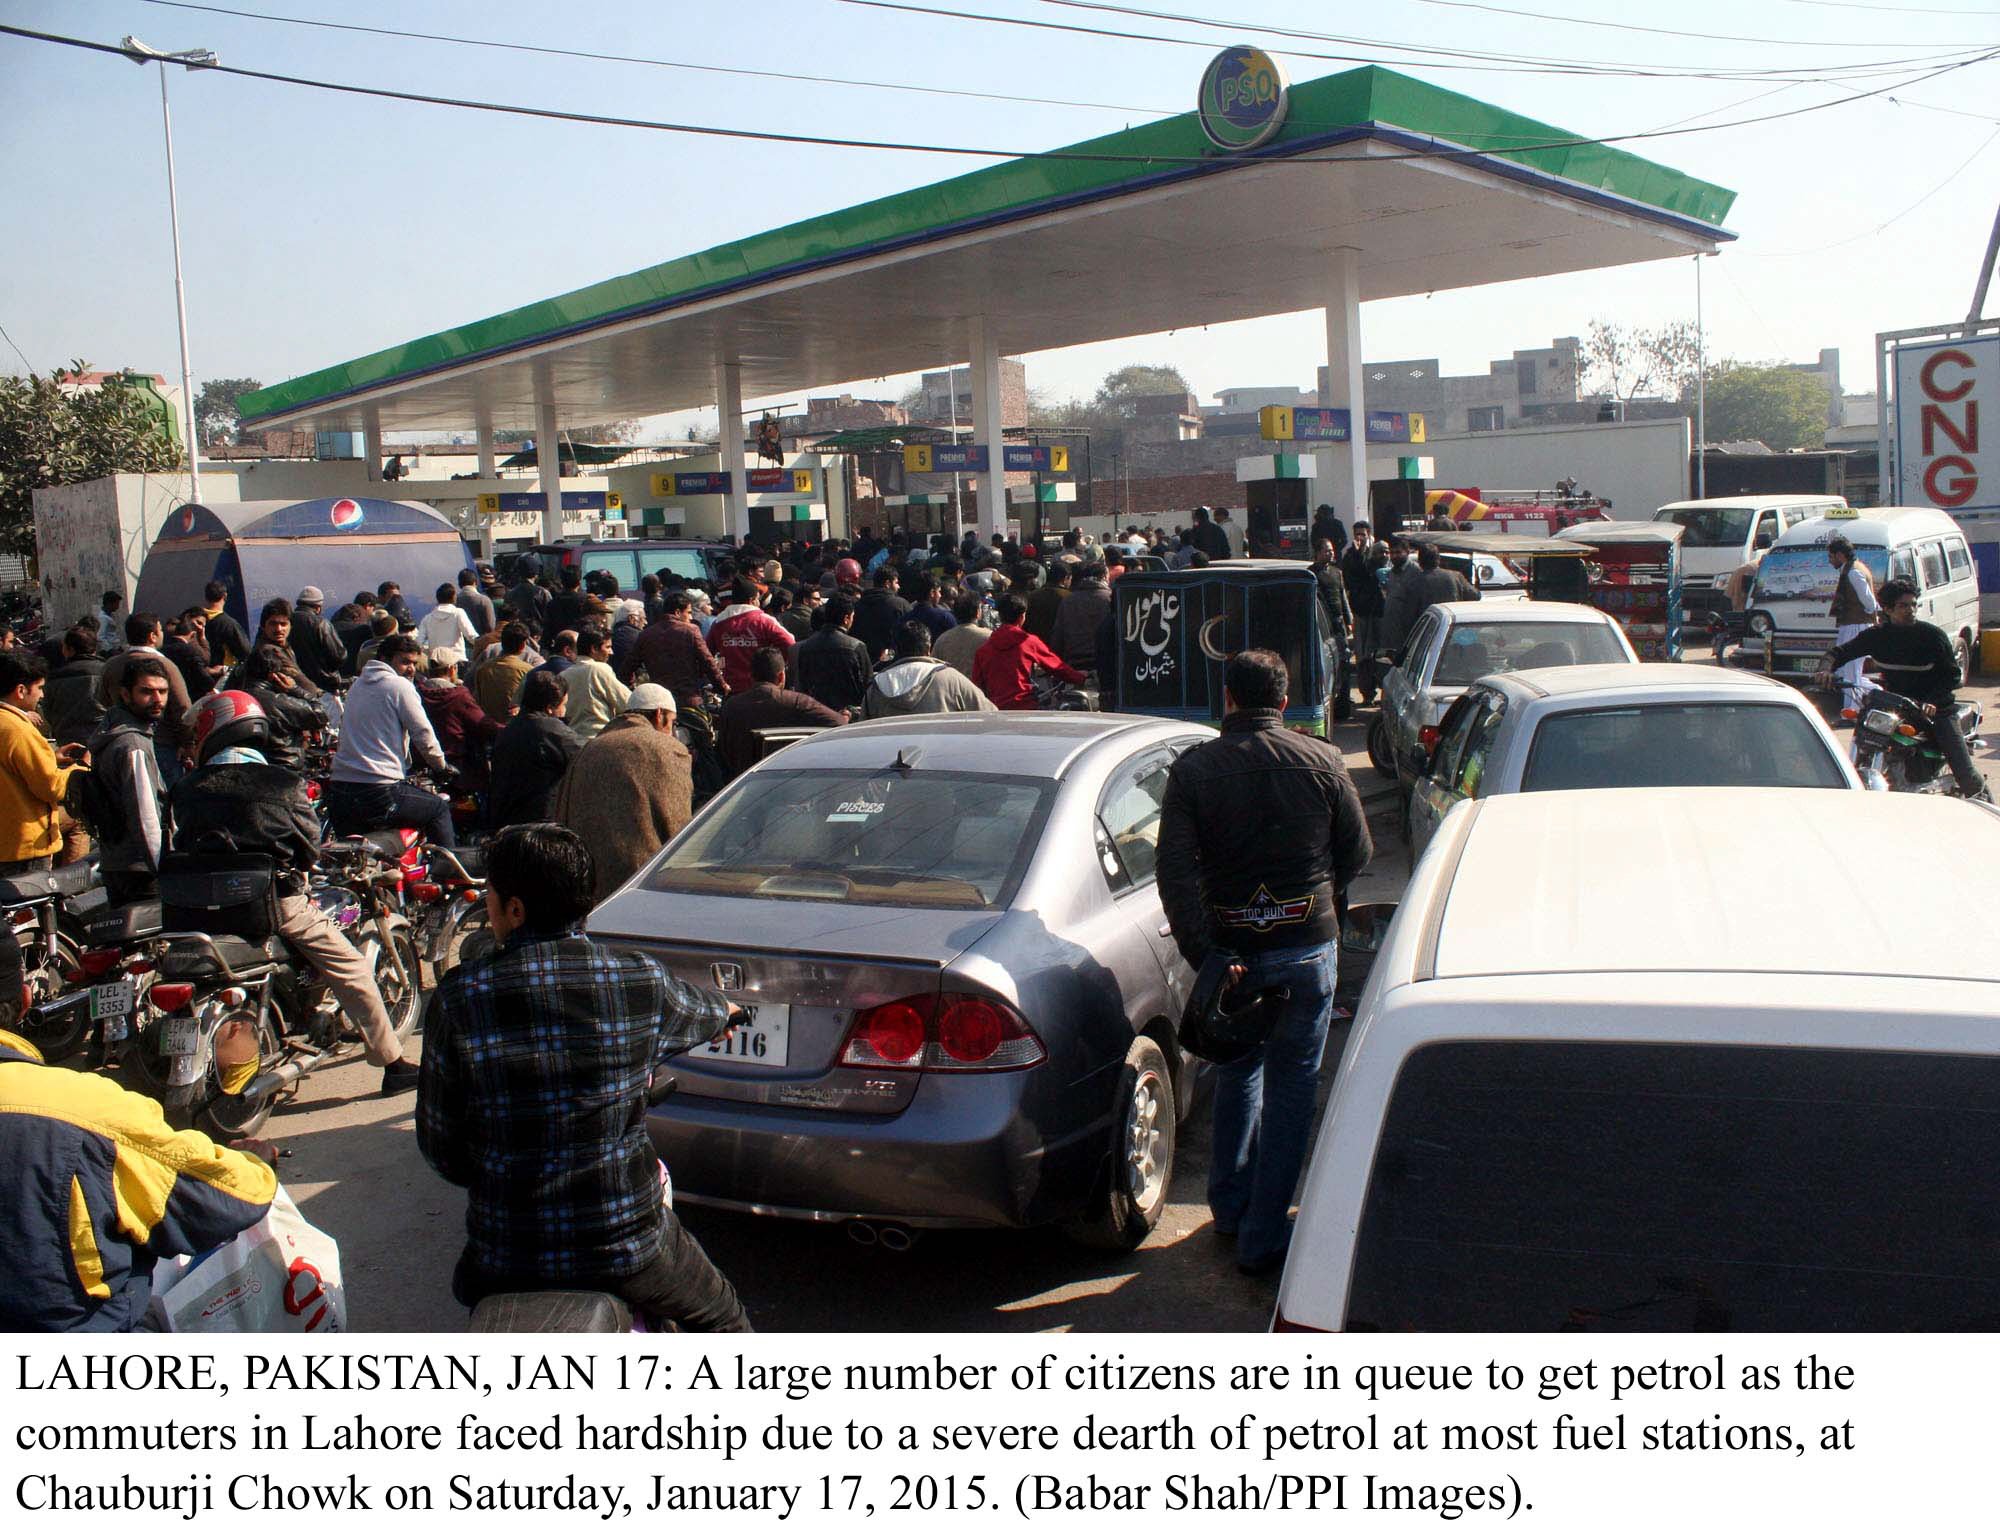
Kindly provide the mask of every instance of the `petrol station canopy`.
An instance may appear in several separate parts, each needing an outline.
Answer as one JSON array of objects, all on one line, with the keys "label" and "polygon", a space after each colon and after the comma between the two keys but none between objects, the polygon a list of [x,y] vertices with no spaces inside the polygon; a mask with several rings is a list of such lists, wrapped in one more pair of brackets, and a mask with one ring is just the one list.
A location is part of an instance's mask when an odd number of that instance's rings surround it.
[{"label": "petrol station canopy", "polygon": [[1329,300],[1331,252],[1353,250],[1362,301],[1715,251],[1735,194],[1618,149],[1381,68],[1365,67],[1292,86],[1282,129],[1255,150],[1218,151],[1191,112],[788,225],[322,369],[243,397],[245,425],[382,431],[536,428],[540,407],[571,423],[635,417],[715,404],[718,362],[740,363],[742,395],[754,397],[941,366],[968,357],[968,320],[982,316],[988,343],[1014,354],[1323,307]]}]

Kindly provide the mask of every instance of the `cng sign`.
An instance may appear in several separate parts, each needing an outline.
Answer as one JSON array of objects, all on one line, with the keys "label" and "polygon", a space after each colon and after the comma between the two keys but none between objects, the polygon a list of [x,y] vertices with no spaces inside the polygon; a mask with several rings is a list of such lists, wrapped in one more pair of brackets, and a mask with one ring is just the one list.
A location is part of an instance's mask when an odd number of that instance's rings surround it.
[{"label": "cng sign", "polygon": [[1984,428],[1994,424],[1993,411],[2000,406],[2000,335],[1903,344],[1895,349],[1898,499],[1902,505],[1928,505],[1957,515],[2000,508],[2000,445],[1989,445]]},{"label": "cng sign", "polygon": [[1198,120],[1203,133],[1216,148],[1232,152],[1254,149],[1271,139],[1283,125],[1288,107],[1288,83],[1281,65],[1262,50],[1247,46],[1233,46],[1216,55],[1203,74],[1198,100]]}]

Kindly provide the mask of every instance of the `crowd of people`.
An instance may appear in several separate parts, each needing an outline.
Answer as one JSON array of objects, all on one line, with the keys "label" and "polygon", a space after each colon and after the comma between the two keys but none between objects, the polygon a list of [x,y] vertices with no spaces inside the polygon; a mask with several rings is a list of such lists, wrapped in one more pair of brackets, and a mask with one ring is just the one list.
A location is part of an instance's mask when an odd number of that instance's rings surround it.
[{"label": "crowd of people", "polygon": [[[584,568],[465,569],[418,620],[393,579],[333,610],[316,587],[265,602],[246,632],[219,583],[181,614],[125,613],[115,592],[37,651],[0,643],[0,878],[45,871],[95,845],[108,895],[121,904],[158,897],[170,869],[225,852],[266,856],[274,866],[272,929],[328,984],[388,1093],[418,1091],[419,1147],[437,1171],[469,1189],[469,1239],[454,1287],[468,1305],[498,1290],[595,1285],[690,1327],[746,1328],[735,1292],[650,1189],[655,1170],[638,1103],[653,1068],[731,1025],[733,1008],[639,956],[613,955],[578,935],[580,919],[686,825],[696,805],[763,755],[763,731],[917,714],[1037,709],[1042,681],[1084,686],[1115,651],[1111,583],[1142,553],[1185,567],[1232,554],[1227,518],[1202,511],[1177,536],[1134,528],[1104,545],[1071,530],[1049,551],[969,535],[955,550],[898,535],[738,548],[705,584],[646,579],[636,599]],[[0,960],[0,1073],[19,1104],[44,1106],[0,1146],[30,1178],[87,1165],[64,1228],[43,1233],[56,1254],[26,1289],[0,1290],[0,1321],[16,1327],[132,1328],[144,1313],[147,1259],[191,1251],[255,1220],[272,1197],[275,1149],[260,1141],[224,1147],[167,1126],[154,1102],[42,1061],[13,1026],[26,1004],[18,954]],[[487,839],[487,913],[498,947],[471,984],[456,970],[431,994],[422,1064],[404,1058],[370,968],[308,893],[323,834],[309,778],[336,833],[411,827],[447,848],[467,829]],[[559,1137],[577,1204],[552,1236],[535,1180],[516,1177],[514,1121],[550,1102],[548,1043],[574,1080],[576,1122]],[[1349,597],[1350,556],[1370,597],[1385,556],[1358,524],[1352,548],[1335,520],[1314,561],[1342,648],[1367,648],[1364,613],[1397,608],[1395,575],[1379,608]],[[115,1188],[157,1166],[182,1170],[173,1228],[134,1232]],[[1278,1238],[1267,1200],[1244,1184],[1216,1196],[1242,1215],[1247,1267],[1267,1266]],[[1335,755],[1279,764],[1279,779],[1334,783]],[[1284,694],[1281,667],[1269,677],[1231,674],[1231,687],[1264,705]],[[1300,1051],[1325,1032],[1318,1002],[1300,1011]],[[1354,833],[1342,826],[1339,872],[1355,862]]]}]

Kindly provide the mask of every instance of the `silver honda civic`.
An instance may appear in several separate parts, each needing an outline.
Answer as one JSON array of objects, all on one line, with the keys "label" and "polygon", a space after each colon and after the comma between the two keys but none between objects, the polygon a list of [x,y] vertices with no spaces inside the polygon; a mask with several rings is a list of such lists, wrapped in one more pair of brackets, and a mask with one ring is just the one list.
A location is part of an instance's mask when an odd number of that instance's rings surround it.
[{"label": "silver honda civic", "polygon": [[1129,715],[1008,713],[909,717],[836,728],[791,745],[731,782],[640,875],[593,912],[592,936],[652,953],[683,979],[722,991],[752,1013],[730,1038],[675,1061],[675,1090],[654,1109],[650,1127],[681,1201],[806,1220],[867,1222],[881,1228],[1065,1225],[1078,1239],[1109,1248],[1137,1247],[1164,1209],[1179,1123],[1193,1102],[1194,1063],[1177,1048],[1176,1026],[1192,977],[1168,932],[1154,880],[1162,796],[1174,757],[1213,734],[1207,728]]}]

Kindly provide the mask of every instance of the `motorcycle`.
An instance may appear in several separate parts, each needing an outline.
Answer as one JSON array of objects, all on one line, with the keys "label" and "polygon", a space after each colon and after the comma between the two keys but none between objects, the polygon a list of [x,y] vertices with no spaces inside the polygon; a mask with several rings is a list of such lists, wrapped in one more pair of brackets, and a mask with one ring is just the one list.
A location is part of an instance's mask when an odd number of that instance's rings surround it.
[{"label": "motorcycle", "polygon": [[1086,688],[1067,683],[1055,674],[1037,668],[1032,675],[1031,682],[1035,709],[1066,712],[1091,711],[1098,707],[1094,693]]},{"label": "motorcycle", "polygon": [[419,957],[428,965],[433,988],[451,969],[490,950],[493,941],[485,901],[486,882],[483,856],[477,848],[424,847],[424,864],[405,881],[404,892]]},{"label": "motorcycle", "polygon": [[[1864,696],[1855,721],[1852,751],[1854,763],[1866,789],[1965,797],[1935,740],[1932,724],[1919,703],[1885,689],[1874,689]],[[1978,734],[1984,714],[1977,702],[1964,701],[1953,706],[1960,731],[1970,751],[1976,752],[1986,744]]]},{"label": "motorcycle", "polygon": [[61,1061],[81,1048],[88,1028],[87,999],[80,1003],[71,990],[84,980],[83,951],[72,909],[95,893],[100,905],[103,897],[95,860],[85,860],[55,869],[0,879],[0,910],[21,952],[30,1005],[21,1029],[49,1063]]},{"label": "motorcycle", "polygon": [[[186,931],[161,933],[152,945],[152,976],[145,1009],[125,1058],[139,1089],[160,1101],[172,1122],[191,1124],[224,1141],[253,1135],[263,1126],[280,1096],[317,1071],[358,1059],[364,1047],[346,1036],[339,1004],[328,986],[294,956],[276,933],[261,941]],[[309,897],[336,922],[369,964],[399,1042],[409,1041],[421,1017],[423,995],[416,946],[398,894],[405,878],[403,832],[380,832],[334,841],[324,849]],[[225,1041],[237,1056],[248,1043],[249,1068],[227,1068],[216,1050]]]}]

